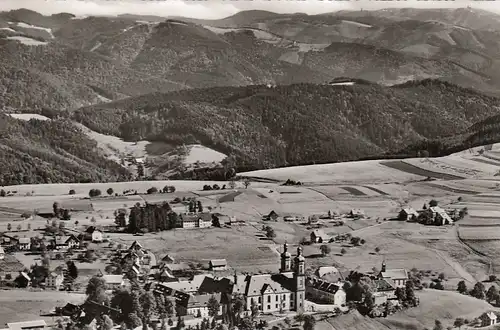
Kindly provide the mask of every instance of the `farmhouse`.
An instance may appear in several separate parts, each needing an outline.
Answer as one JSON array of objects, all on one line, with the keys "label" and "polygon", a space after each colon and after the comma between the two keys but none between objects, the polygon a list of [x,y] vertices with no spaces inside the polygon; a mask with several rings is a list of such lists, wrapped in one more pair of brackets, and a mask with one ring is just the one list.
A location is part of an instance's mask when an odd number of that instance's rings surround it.
[{"label": "farmhouse", "polygon": [[353,209],[348,213],[349,217],[354,218],[363,218],[365,215],[364,211],[360,209]]},{"label": "farmhouse", "polygon": [[209,266],[210,270],[216,271],[217,270],[226,270],[227,268],[227,263],[226,259],[214,259],[209,261]]},{"label": "farmhouse", "polygon": [[31,242],[30,238],[22,237],[24,238],[19,238],[18,242],[18,246],[19,250],[30,250],[31,246]]},{"label": "farmhouse", "polygon": [[175,263],[175,258],[168,254],[161,259],[161,263],[167,264],[174,263]]},{"label": "farmhouse", "polygon": [[134,241],[131,245],[128,250],[142,250],[143,248],[141,244],[137,241]]},{"label": "farmhouse", "polygon": [[493,312],[489,312],[485,313],[480,316],[481,324],[482,327],[485,327],[493,325],[497,323],[497,315]]},{"label": "farmhouse", "polygon": [[3,260],[5,257],[5,253],[4,249],[0,246],[0,260]]},{"label": "farmhouse", "polygon": [[206,228],[211,227],[212,223],[212,219],[211,214],[207,212],[201,213],[193,213],[189,212],[191,213],[184,213],[179,215],[179,219],[180,227],[183,228]]},{"label": "farmhouse", "polygon": [[386,268],[386,264],[384,261],[382,264],[381,270],[378,277],[387,281],[390,283],[393,283],[395,288],[401,287],[405,287],[407,281],[408,281],[409,277],[407,272],[406,269],[388,269]]},{"label": "farmhouse", "polygon": [[11,323],[7,323],[8,329],[9,330],[37,330],[46,329],[47,325],[45,321],[43,320],[36,320],[34,321],[28,321]]},{"label": "farmhouse", "polygon": [[376,280],[375,281],[375,292],[373,293],[374,301],[375,305],[380,305],[385,303],[389,300],[393,300],[396,299],[395,292],[395,288],[393,284],[389,283],[390,282],[384,279],[378,279]]},{"label": "farmhouse", "polygon": [[323,230],[319,229],[316,229],[312,231],[310,235],[310,241],[313,243],[320,243],[327,242],[329,241],[329,237]]},{"label": "farmhouse", "polygon": [[267,219],[265,220],[272,221],[278,221],[278,220],[280,216],[278,213],[273,210],[265,217]]},{"label": "farmhouse", "polygon": [[326,301],[330,304],[340,307],[345,306],[346,302],[346,294],[343,288],[343,284],[339,282],[340,283],[331,283],[327,281],[322,280],[313,278],[308,278],[306,285],[306,295],[314,299],[320,299]]},{"label": "farmhouse", "polygon": [[398,215],[399,220],[406,221],[416,221],[418,216],[419,215],[417,211],[410,207],[406,207],[408,208],[403,208],[399,213],[399,217]]},{"label": "farmhouse", "polygon": [[71,235],[67,236],[63,236],[54,238],[51,243],[52,248],[57,250],[64,249],[76,248],[79,246],[80,242],[74,235]]},{"label": "farmhouse", "polygon": [[45,284],[46,287],[49,288],[57,290],[61,287],[64,281],[64,277],[63,274],[59,273],[52,272],[47,276]]}]

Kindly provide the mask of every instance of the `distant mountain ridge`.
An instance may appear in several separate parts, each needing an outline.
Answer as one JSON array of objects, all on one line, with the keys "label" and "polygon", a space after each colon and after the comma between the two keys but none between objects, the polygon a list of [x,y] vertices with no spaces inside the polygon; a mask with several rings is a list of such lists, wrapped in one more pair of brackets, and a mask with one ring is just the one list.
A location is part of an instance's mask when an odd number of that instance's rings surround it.
[{"label": "distant mountain ridge", "polygon": [[[226,154],[234,165],[259,168],[350,160],[386,154],[403,153],[412,154],[443,138],[447,143],[435,148],[439,153],[483,140],[467,129],[499,114],[500,68],[500,34],[499,15],[470,9],[430,10],[390,10],[386,11],[340,12],[317,15],[272,13],[263,11],[247,11],[219,20],[200,20],[183,18],[129,15],[78,18],[70,14],[46,16],[27,10],[0,12],[0,94],[1,112],[45,113],[51,117],[75,120],[96,131],[135,141],[143,139],[169,143],[174,147],[184,144],[201,144]],[[86,177],[96,181],[123,178],[122,168],[101,160],[102,172],[92,168]],[[328,83],[340,77],[354,80],[355,86],[329,86]],[[167,176],[161,162],[151,167],[154,176]],[[94,153],[97,160],[105,156],[95,147],[85,148],[85,158]],[[11,164],[22,163],[23,155],[11,153]],[[39,146],[48,141],[26,133]],[[68,180],[73,174],[53,176],[50,180]],[[488,139],[496,139],[496,134],[489,132]]]}]

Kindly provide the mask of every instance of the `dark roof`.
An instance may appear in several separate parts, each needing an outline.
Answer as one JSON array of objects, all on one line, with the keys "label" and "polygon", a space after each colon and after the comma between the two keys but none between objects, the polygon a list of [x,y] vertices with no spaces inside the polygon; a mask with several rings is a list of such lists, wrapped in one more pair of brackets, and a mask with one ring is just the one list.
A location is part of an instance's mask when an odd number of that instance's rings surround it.
[{"label": "dark roof", "polygon": [[321,280],[308,279],[307,284],[309,286],[326,293],[335,294],[341,287],[337,284],[336,284]]},{"label": "dark roof", "polygon": [[198,290],[198,293],[203,294],[222,292],[223,293],[230,293],[232,290],[233,285],[230,279],[226,278],[219,279],[215,279],[207,276],[204,279]]},{"label": "dark roof", "polygon": [[181,220],[184,222],[194,222],[199,220],[197,219],[200,219],[205,222],[212,221],[212,218],[210,213],[209,212],[205,212],[203,213],[199,213],[187,214],[185,213],[180,215]]}]

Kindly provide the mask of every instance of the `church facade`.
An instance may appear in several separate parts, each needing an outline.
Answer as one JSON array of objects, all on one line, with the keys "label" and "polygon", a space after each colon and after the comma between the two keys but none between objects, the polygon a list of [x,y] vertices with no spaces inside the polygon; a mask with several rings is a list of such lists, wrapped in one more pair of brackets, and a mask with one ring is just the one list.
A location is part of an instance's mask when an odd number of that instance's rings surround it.
[{"label": "church facade", "polygon": [[304,308],[305,292],[305,260],[300,245],[297,249],[297,254],[293,260],[293,267],[292,264],[292,257],[288,250],[287,244],[285,243],[283,252],[281,255],[281,264],[280,273],[276,274],[240,275],[235,275],[233,290],[233,295],[240,295],[244,296],[247,306],[247,310],[251,310],[251,306],[256,305],[262,313],[267,313],[289,311],[303,312]]}]

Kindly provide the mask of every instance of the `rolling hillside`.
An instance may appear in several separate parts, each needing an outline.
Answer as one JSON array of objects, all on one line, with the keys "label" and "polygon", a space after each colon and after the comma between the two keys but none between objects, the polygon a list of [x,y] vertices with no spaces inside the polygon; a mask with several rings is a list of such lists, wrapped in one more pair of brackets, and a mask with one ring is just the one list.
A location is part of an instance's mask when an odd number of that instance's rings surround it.
[{"label": "rolling hillside", "polygon": [[180,144],[200,143],[223,153],[237,158],[239,164],[250,164],[261,168],[318,162],[318,163],[353,160],[395,151],[412,142],[454,135],[466,131],[470,125],[500,112],[500,99],[487,96],[454,85],[432,80],[390,87],[385,87],[368,83],[351,86],[336,86],[305,84],[271,87],[257,86],[187,90],[163,94],[157,93],[79,109],[71,115],[75,120],[98,132],[122,137],[128,140],[149,140]]}]

